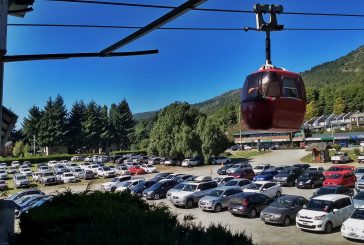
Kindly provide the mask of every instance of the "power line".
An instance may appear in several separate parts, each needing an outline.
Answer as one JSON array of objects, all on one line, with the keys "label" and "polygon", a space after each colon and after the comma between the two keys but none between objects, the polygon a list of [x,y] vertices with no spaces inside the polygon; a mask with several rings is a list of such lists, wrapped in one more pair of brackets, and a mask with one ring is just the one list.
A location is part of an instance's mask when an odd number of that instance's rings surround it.
[{"label": "power line", "polygon": [[[75,3],[88,4],[111,5],[117,6],[136,7],[147,8],[168,9],[172,9],[176,8],[175,6],[161,5],[139,4],[132,3],[116,2],[106,2],[94,0],[81,0],[83,1],[77,0],[44,0],[51,2],[64,2]],[[292,15],[296,15],[317,16],[321,16],[344,17],[357,17],[364,18],[364,14],[359,14],[337,13],[331,13],[309,12],[284,12],[281,14]],[[255,14],[255,12],[250,10],[245,10],[225,9],[203,8],[194,8],[191,10],[198,11],[216,12],[235,13],[244,13]]]},{"label": "power line", "polygon": [[[69,24],[29,24],[9,23],[8,26],[23,27],[44,27],[77,28],[87,28],[110,29],[141,29],[143,26],[126,26],[104,25],[91,25]],[[159,30],[166,30],[189,31],[244,31],[244,28],[237,28],[223,27],[219,28],[211,27],[160,27]],[[283,30],[292,31],[364,31],[364,28],[286,28]],[[258,31],[257,29],[253,28],[249,28],[249,30]]]}]

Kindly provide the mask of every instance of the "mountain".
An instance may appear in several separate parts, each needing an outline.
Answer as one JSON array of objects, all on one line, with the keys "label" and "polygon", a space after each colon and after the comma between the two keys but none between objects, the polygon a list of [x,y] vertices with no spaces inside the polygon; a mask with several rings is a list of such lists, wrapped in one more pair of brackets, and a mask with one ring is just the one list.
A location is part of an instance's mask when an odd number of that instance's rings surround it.
[{"label": "mountain", "polygon": [[[308,90],[317,90],[316,98],[312,98],[320,103],[318,113],[323,113],[327,114],[332,113],[334,101],[336,97],[340,96],[344,99],[346,104],[345,111],[364,111],[364,45],[344,56],[333,61],[328,62],[315,66],[309,70],[300,73]],[[227,105],[237,103],[239,100],[240,89],[236,89],[223,93],[223,94],[208,100],[194,104],[201,112],[209,115],[220,108]],[[138,113],[134,115],[134,119],[149,119],[156,115],[156,111],[152,112]]]}]

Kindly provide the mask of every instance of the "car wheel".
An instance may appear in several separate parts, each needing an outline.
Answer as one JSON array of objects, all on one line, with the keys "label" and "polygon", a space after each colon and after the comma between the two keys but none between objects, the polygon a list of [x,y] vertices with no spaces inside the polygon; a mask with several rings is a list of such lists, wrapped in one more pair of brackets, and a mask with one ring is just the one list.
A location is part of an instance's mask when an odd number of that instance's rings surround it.
[{"label": "car wheel", "polygon": [[328,221],[325,226],[324,232],[327,234],[332,233],[333,227],[332,223],[329,221]]},{"label": "car wheel", "polygon": [[160,195],[159,194],[155,194],[154,197],[154,199],[158,200],[160,197]]},{"label": "car wheel", "polygon": [[193,199],[188,199],[186,203],[186,207],[188,208],[192,208],[194,204],[194,203]]},{"label": "car wheel", "polygon": [[276,198],[279,198],[281,196],[281,192],[279,191],[277,191],[276,196]]},{"label": "car wheel", "polygon": [[252,208],[249,215],[251,219],[252,218],[255,218],[257,215],[257,210],[254,208]]},{"label": "car wheel", "polygon": [[289,226],[291,222],[291,221],[289,217],[290,216],[285,216],[283,220],[283,226]]},{"label": "car wheel", "polygon": [[222,210],[222,208],[221,204],[216,204],[214,210],[216,212],[221,212]]}]

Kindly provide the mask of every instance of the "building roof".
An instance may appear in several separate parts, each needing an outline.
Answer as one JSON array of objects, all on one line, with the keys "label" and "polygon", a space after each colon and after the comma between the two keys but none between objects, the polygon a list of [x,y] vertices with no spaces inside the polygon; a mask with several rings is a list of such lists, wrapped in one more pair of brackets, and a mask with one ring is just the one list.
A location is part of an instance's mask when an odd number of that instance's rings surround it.
[{"label": "building roof", "polygon": [[321,142],[317,143],[313,143],[307,146],[306,151],[312,151],[314,149],[321,151],[326,150],[324,149],[329,149],[331,148],[331,144],[330,143]]}]

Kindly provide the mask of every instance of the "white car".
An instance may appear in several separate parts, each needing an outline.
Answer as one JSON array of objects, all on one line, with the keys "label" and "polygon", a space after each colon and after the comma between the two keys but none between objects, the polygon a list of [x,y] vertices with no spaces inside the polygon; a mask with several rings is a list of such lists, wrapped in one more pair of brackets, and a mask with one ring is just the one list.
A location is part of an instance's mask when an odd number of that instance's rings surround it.
[{"label": "white car", "polygon": [[240,169],[244,170],[247,169],[251,169],[252,167],[250,163],[245,162],[243,163],[239,163],[235,164],[231,167],[226,170],[226,173],[229,174],[234,173]]},{"label": "white car", "polygon": [[74,173],[67,172],[65,173],[63,173],[61,177],[61,182],[64,183],[73,183],[77,182],[77,178],[72,174]]},{"label": "white car", "polygon": [[345,152],[337,152],[339,153],[335,153],[334,156],[331,157],[331,161],[335,164],[336,163],[345,163],[350,161],[350,159],[349,155]]},{"label": "white car", "polygon": [[282,193],[282,187],[276,183],[271,181],[256,181],[247,186],[242,192],[251,193],[251,192],[263,194],[269,197],[270,198],[280,197]]},{"label": "white car", "polygon": [[120,192],[128,190],[133,187],[140,183],[141,182],[145,180],[141,178],[137,178],[139,179],[133,179],[123,182],[120,186],[115,189],[115,192]]},{"label": "white car", "polygon": [[331,233],[335,227],[342,225],[344,221],[350,217],[354,211],[354,207],[353,203],[352,198],[346,195],[336,194],[330,194],[328,195],[318,196],[311,199],[303,209],[299,211],[296,217],[296,223],[297,227],[301,229],[315,231],[319,231],[327,233]]},{"label": "white car", "polygon": [[217,182],[218,185],[223,185],[230,180],[235,179],[233,178],[235,177],[226,175],[223,175],[215,177],[212,179],[216,182]]},{"label": "white car", "polygon": [[114,177],[116,176],[116,172],[109,167],[105,166],[103,167],[99,167],[96,172],[96,175],[99,177],[105,177],[103,178],[110,177]]},{"label": "white car", "polygon": [[0,169],[6,169],[7,168],[7,164],[5,163],[0,163]]},{"label": "white car", "polygon": [[74,176],[78,178],[80,173],[82,173],[83,170],[79,167],[76,167],[72,169],[71,172],[72,172]]},{"label": "white car", "polygon": [[342,236],[346,238],[364,241],[364,206],[363,208],[359,208],[355,210],[351,217],[344,222],[341,227],[341,232]]},{"label": "white car", "polygon": [[5,170],[0,170],[0,180],[7,180],[8,178],[8,176]]},{"label": "white car", "polygon": [[243,149],[246,150],[251,150],[252,148],[252,147],[247,145],[243,145]]},{"label": "white car", "polygon": [[17,167],[17,169],[20,165],[19,161],[12,161],[11,166],[13,167]]},{"label": "white car", "polygon": [[89,170],[93,171],[96,176],[97,172],[97,170],[101,167],[97,164],[93,164],[89,165],[86,169],[85,167],[85,170]]},{"label": "white car", "polygon": [[195,166],[200,164],[200,160],[196,158],[191,158],[189,159],[185,159],[182,161],[182,165],[180,166],[184,167],[188,167]]},{"label": "white car", "polygon": [[228,164],[231,162],[231,159],[227,157],[217,156],[219,157],[215,157],[212,162],[213,165],[217,165]]},{"label": "white car", "polygon": [[40,166],[38,170],[41,172],[45,172],[50,171],[50,168],[46,166]]},{"label": "white car", "polygon": [[256,175],[265,170],[268,169],[272,168],[273,167],[269,164],[262,164],[255,166],[253,169],[253,170]]},{"label": "white car", "polygon": [[125,166],[117,166],[116,169],[116,174],[119,175],[129,175],[130,173],[127,167]]},{"label": "white car", "polygon": [[83,170],[87,169],[91,164],[87,162],[83,162],[85,163],[80,163],[78,166]]},{"label": "white car", "polygon": [[19,170],[19,172],[27,176],[31,176],[32,174],[32,170],[28,167],[26,167],[22,166]]},{"label": "white car", "polygon": [[56,166],[58,163],[57,161],[49,161],[47,165],[48,165],[48,167],[52,168]]},{"label": "white car", "polygon": [[132,177],[129,175],[125,175],[127,176],[121,176],[113,178],[110,182],[103,183],[101,186],[101,189],[107,191],[112,191],[112,192],[116,190],[122,183],[126,181],[131,180]]},{"label": "white car", "polygon": [[66,168],[71,171],[72,171],[73,168],[77,168],[78,166],[79,165],[73,162],[68,162],[64,164],[65,168]]},{"label": "white car", "polygon": [[155,167],[152,165],[146,165],[144,164],[140,167],[147,173],[154,173],[158,172],[156,168],[157,167]]}]

